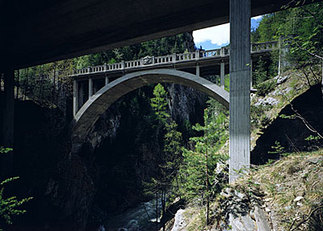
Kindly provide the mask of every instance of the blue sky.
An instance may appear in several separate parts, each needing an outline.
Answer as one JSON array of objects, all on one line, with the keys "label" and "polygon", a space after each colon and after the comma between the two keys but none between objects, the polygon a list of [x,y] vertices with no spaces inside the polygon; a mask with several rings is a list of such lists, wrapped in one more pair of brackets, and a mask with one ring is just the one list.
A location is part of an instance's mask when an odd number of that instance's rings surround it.
[{"label": "blue sky", "polygon": [[[228,44],[229,42],[230,27],[228,23],[227,24],[219,25],[220,26],[211,27],[195,31],[193,31],[193,35],[195,44],[198,49],[201,45],[203,47],[202,48],[207,50],[219,48]],[[262,18],[262,16],[256,16],[258,17],[253,17],[251,20],[251,28],[257,28]]]}]

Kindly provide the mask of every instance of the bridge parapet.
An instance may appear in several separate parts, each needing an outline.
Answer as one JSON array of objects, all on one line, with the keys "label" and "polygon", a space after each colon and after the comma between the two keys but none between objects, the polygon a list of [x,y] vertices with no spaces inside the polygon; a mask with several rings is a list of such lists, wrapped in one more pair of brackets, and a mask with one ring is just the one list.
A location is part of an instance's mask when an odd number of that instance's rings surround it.
[{"label": "bridge parapet", "polygon": [[269,41],[271,42],[254,43],[251,44],[251,53],[262,52],[270,51],[272,50],[279,49],[279,42],[275,41]]},{"label": "bridge parapet", "polygon": [[[208,50],[197,50],[193,52],[188,52],[177,54],[173,54],[161,56],[153,57],[155,56],[147,56],[137,60],[126,61],[122,61],[118,63],[106,64],[95,66],[74,70],[70,76],[74,77],[88,75],[98,73],[103,73],[113,71],[120,71],[125,70],[142,68],[149,67],[154,67],[158,68],[159,65],[172,64],[187,62],[208,60],[211,59],[215,59],[228,58],[230,53],[229,47],[221,47],[223,48]],[[273,50],[278,49],[279,43],[276,41],[271,41],[269,42],[259,43],[255,43],[251,44],[251,54],[266,52],[269,52]]]}]

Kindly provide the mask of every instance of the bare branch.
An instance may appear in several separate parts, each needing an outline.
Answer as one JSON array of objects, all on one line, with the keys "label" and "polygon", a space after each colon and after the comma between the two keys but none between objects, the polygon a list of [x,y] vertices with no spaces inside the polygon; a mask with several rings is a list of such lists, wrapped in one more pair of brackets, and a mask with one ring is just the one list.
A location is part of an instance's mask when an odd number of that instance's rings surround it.
[{"label": "bare branch", "polygon": [[294,226],[295,220],[293,222],[291,226],[290,227],[289,231],[293,231],[300,227],[300,226],[311,218],[314,213],[320,209],[322,209],[323,207],[323,206],[319,206],[321,207],[318,207],[310,211],[309,215],[300,222],[297,224],[295,228],[291,228]]},{"label": "bare branch", "polygon": [[323,136],[312,126],[311,125],[296,109],[295,110],[292,104],[290,104],[291,108],[296,115],[296,117],[300,119],[303,123],[311,132],[316,133],[322,140],[323,138]]}]

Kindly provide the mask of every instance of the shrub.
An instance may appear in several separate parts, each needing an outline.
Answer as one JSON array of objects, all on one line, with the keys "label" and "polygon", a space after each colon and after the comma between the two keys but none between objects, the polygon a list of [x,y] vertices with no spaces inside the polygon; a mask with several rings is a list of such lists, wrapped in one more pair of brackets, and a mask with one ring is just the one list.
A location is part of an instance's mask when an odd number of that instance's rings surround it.
[{"label": "shrub", "polygon": [[276,85],[276,81],[273,79],[269,80],[268,80],[264,82],[258,84],[257,87],[257,95],[262,96],[264,96],[274,89]]}]

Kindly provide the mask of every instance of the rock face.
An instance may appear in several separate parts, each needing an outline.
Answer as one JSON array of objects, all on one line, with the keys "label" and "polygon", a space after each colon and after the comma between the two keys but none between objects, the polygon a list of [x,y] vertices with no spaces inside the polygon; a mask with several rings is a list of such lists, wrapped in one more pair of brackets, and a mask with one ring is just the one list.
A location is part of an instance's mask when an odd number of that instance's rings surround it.
[{"label": "rock face", "polygon": [[220,194],[221,197],[212,209],[214,212],[213,219],[215,219],[215,224],[211,230],[228,231],[226,230],[239,231],[271,231],[268,221],[268,219],[261,207],[262,207],[263,203],[261,198],[265,194],[259,192],[257,188],[253,188],[247,193],[243,191],[240,192],[241,188],[225,188]]},{"label": "rock face", "polygon": [[[266,128],[262,131],[263,135],[258,139],[255,147],[251,153],[251,162],[254,164],[261,164],[265,163],[270,159],[278,158],[278,154],[268,154],[268,152],[273,151],[272,146],[275,146],[275,141],[278,141],[284,149],[284,152],[303,151],[310,151],[314,148],[322,147],[323,143],[319,141],[305,139],[310,136],[318,136],[309,130],[305,125],[301,118],[289,119],[278,117]],[[323,116],[323,102],[321,96],[320,85],[316,85],[311,87],[308,91],[294,99],[291,103],[296,111],[311,125],[321,134],[323,133],[323,123],[321,119]],[[284,115],[291,116],[296,114],[288,104],[280,113],[280,115]]]},{"label": "rock face", "polygon": [[176,212],[175,217],[175,219],[173,227],[171,230],[172,231],[180,231],[184,230],[187,225],[187,223],[186,223],[184,215],[183,215],[185,211],[184,209],[180,209]]}]

